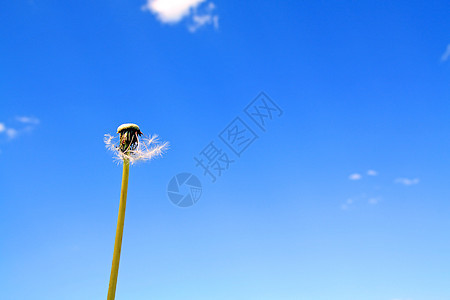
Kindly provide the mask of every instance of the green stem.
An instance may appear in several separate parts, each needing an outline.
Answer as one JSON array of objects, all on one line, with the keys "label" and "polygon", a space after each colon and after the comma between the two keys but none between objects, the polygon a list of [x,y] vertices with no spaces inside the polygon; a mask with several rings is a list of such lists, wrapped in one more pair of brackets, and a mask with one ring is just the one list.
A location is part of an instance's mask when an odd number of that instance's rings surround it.
[{"label": "green stem", "polygon": [[121,192],[119,210],[117,225],[116,233],[114,251],[110,279],[107,300],[114,300],[118,275],[120,257],[122,241],[124,224],[126,205],[128,184],[129,172],[129,160],[124,159],[123,164],[123,170]]}]

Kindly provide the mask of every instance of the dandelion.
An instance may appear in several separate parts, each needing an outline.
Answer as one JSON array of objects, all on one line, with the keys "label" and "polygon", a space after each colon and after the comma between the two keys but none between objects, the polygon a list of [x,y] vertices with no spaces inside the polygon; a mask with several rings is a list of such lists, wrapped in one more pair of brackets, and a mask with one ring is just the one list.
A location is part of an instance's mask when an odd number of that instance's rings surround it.
[{"label": "dandelion", "polygon": [[149,137],[144,136],[137,125],[128,123],[118,127],[117,132],[120,135],[117,142],[117,138],[107,134],[104,139],[107,148],[113,152],[116,160],[123,163],[123,170],[121,190],[119,210],[114,250],[107,300],[115,300],[115,295],[119,265],[124,223],[127,195],[129,172],[129,165],[139,161],[148,161],[154,157],[159,156],[168,148],[168,143],[159,143],[156,135]]},{"label": "dandelion", "polygon": [[107,148],[114,153],[115,159],[120,162],[127,160],[132,164],[138,161],[147,161],[162,154],[168,147],[168,142],[160,143],[156,134],[149,137],[144,136],[137,125],[128,123],[129,124],[124,124],[118,127],[117,132],[120,135],[119,138],[113,136],[109,134],[105,134],[104,141]]}]

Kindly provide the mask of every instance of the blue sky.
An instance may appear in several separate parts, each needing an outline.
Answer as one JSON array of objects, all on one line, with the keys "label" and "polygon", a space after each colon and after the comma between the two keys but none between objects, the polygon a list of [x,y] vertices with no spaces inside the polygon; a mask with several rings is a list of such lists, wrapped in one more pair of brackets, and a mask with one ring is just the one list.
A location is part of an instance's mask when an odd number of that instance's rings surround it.
[{"label": "blue sky", "polygon": [[[223,299],[446,300],[450,298],[449,190],[450,40],[449,1],[397,1],[389,3],[372,1],[186,1],[71,1],[20,0],[5,2],[0,11],[0,221],[0,298],[7,300],[106,299],[120,192],[121,170],[104,147],[103,136],[127,121],[137,123],[145,134],[157,133],[172,146],[163,157],[131,167],[125,230],[116,299],[200,300]],[[168,200],[167,183],[180,172],[190,172],[200,179],[203,189],[200,200],[189,208],[179,208]],[[212,141],[236,161],[213,183],[194,162],[195,158]],[[259,136],[238,158],[218,136],[238,116]],[[263,90],[284,112],[267,123],[267,131],[261,131],[243,110]]]}]

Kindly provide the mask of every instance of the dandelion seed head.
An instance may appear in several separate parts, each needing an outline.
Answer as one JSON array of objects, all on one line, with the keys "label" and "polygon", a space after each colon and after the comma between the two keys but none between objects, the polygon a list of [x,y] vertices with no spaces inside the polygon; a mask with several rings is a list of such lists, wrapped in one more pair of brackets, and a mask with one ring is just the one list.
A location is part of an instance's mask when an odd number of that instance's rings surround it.
[{"label": "dandelion seed head", "polygon": [[133,164],[139,161],[148,161],[155,157],[160,156],[168,149],[169,143],[167,142],[160,142],[157,135],[148,136],[144,136],[136,124],[127,123],[118,127],[117,132],[120,137],[116,137],[109,134],[105,134],[104,140],[106,148],[114,153],[114,158],[119,162],[126,160]]}]

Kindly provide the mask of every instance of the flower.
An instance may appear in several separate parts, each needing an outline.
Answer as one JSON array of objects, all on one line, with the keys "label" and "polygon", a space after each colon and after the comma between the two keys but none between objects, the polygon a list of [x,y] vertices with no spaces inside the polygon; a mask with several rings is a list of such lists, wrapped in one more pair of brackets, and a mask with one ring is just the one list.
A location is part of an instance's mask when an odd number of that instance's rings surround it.
[{"label": "flower", "polygon": [[109,134],[105,134],[104,141],[107,149],[113,152],[115,158],[120,162],[126,159],[132,164],[138,161],[147,161],[157,156],[161,156],[164,151],[168,149],[169,143],[167,142],[160,143],[156,134],[148,137],[144,136],[137,124],[126,123],[118,127],[117,132],[120,137],[113,136]]}]

